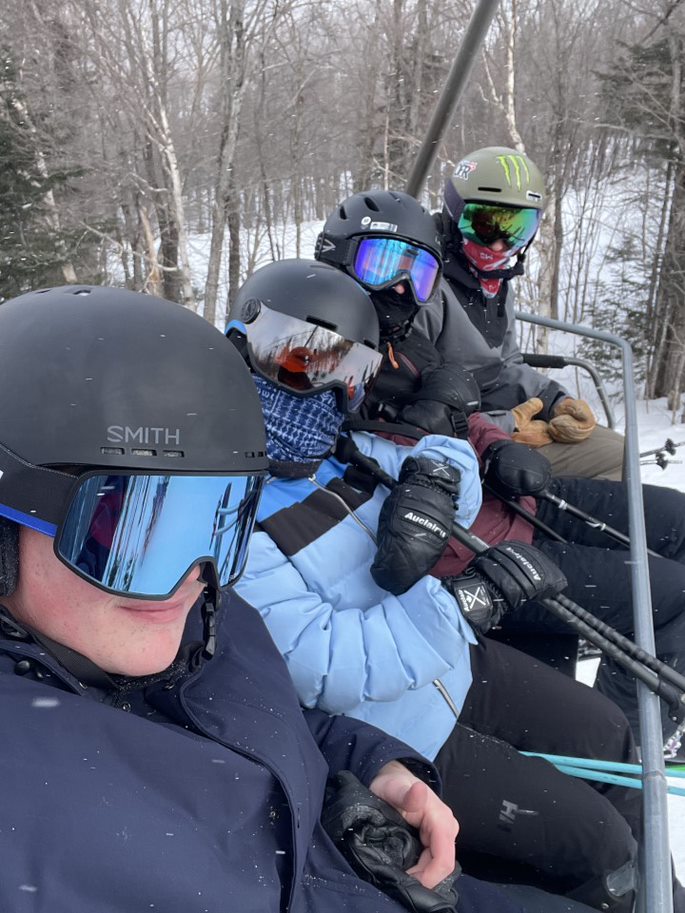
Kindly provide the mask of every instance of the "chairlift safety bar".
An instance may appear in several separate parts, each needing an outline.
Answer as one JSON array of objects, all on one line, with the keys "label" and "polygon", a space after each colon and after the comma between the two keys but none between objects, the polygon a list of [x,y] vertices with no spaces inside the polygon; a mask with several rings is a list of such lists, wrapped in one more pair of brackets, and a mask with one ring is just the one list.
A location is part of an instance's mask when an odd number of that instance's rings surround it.
[{"label": "chairlift safety bar", "polygon": [[[640,473],[636,399],[632,349],[624,338],[592,328],[516,311],[517,318],[534,324],[599,340],[620,350],[621,355],[625,404],[625,454],[624,471],[629,514],[630,556],[635,641],[642,649],[654,654],[655,648],[643,502]],[[637,685],[640,720],[643,775],[644,846],[643,867],[643,888],[638,899],[638,910],[642,913],[673,913],[672,881],[668,829],[667,783],[663,755],[663,742],[658,697],[639,681]]]}]

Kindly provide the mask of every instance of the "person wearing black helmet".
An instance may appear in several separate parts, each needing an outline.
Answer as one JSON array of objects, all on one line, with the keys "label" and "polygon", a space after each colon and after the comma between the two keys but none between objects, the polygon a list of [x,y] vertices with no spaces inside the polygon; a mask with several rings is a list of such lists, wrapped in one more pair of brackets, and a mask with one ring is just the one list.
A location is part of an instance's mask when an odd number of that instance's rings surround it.
[{"label": "person wearing black helmet", "polygon": [[370,190],[355,194],[341,202],[329,215],[317,240],[315,255],[317,259],[335,266],[355,278],[369,293],[379,320],[381,348],[384,356],[381,372],[355,419],[357,425],[382,420],[435,432],[465,436],[467,415],[479,408],[480,392],[474,378],[457,364],[443,356],[425,335],[414,328],[416,315],[438,297],[442,272],[442,241],[432,216],[411,195],[398,191]]},{"label": "person wearing black helmet", "polygon": [[[349,272],[367,289],[377,311],[385,354],[382,369],[361,409],[347,420],[348,427],[390,434],[400,443],[408,443],[426,433],[452,434],[468,439],[480,457],[487,486],[472,532],[491,546],[512,539],[540,548],[569,579],[568,595],[629,637],[634,634],[630,583],[622,573],[624,552],[602,532],[562,512],[540,494],[545,490],[628,534],[629,521],[625,491],[620,483],[607,479],[553,478],[553,466],[545,455],[549,448],[529,448],[491,421],[492,416],[479,412],[480,392],[473,376],[465,368],[448,361],[416,326],[437,293],[417,298],[405,272],[382,260],[373,272],[364,270],[353,255],[367,239],[371,212],[380,218],[373,225],[374,250],[385,239],[390,245],[430,249],[438,264],[431,274],[438,283],[442,268],[432,218],[416,200],[406,194],[372,190],[349,197],[329,215],[317,245],[318,256]],[[643,486],[648,544],[657,555],[650,558],[657,656],[677,668],[682,664],[685,641],[685,619],[681,596],[685,582],[685,495],[656,486]],[[510,637],[527,649],[531,632],[537,652],[544,634],[568,634],[568,626],[544,608],[530,601],[496,614]],[[596,686],[622,708],[639,738],[639,719],[635,680],[606,656],[602,659]],[[387,524],[379,535],[379,549],[391,571],[401,546],[406,579],[417,579],[423,573],[420,563],[412,568],[406,553],[419,547],[415,541],[410,548],[401,538],[391,547],[394,532]],[[473,553],[453,538],[432,573],[440,577],[460,577],[473,561]],[[661,702],[666,756],[677,749],[678,723],[667,704]],[[541,210],[534,207],[518,223],[502,222],[519,231],[519,246],[531,241]],[[517,513],[510,501],[521,498],[520,506],[537,516],[553,534],[537,530]],[[542,178],[529,162],[532,194],[540,190]],[[392,321],[384,321],[388,293],[397,304]],[[497,486],[501,475],[516,476],[516,488]],[[524,191],[511,190],[506,203],[524,202]],[[489,195],[496,194],[496,174],[488,174]],[[557,398],[561,396],[558,386],[544,379]],[[391,284],[389,289],[377,281],[379,272]],[[475,257],[476,243],[467,248]],[[551,449],[570,450],[557,443]],[[566,541],[554,540],[554,532]]]},{"label": "person wearing black helmet", "polygon": [[493,146],[479,149],[463,157],[445,186],[443,211],[435,216],[444,247],[444,273],[441,287],[442,297],[420,312],[415,325],[435,343],[441,352],[474,373],[480,386],[483,410],[518,441],[541,449],[551,463],[555,475],[621,480],[624,439],[612,430],[599,426],[587,402],[573,398],[561,385],[523,363],[516,333],[511,280],[523,273],[526,252],[534,240],[541,221],[546,196],[542,173],[526,154],[510,148]]},{"label": "person wearing black helmet", "polygon": [[[614,908],[626,909],[631,888],[627,879],[636,844],[626,818],[639,830],[639,800],[622,789],[600,796],[593,788],[569,780],[543,762],[524,757],[511,747],[631,760],[634,746],[626,718],[607,699],[502,645],[477,639],[466,620],[477,618],[487,573],[499,579],[497,602],[516,588],[520,602],[564,587],[564,578],[524,545],[513,543],[515,554],[494,551],[461,582],[463,601],[429,572],[445,548],[453,519],[469,527],[481,503],[476,457],[466,442],[447,435],[426,435],[412,447],[362,432],[341,433],[342,424],[359,410],[359,387],[367,389],[380,363],[378,322],[372,302],[353,278],[322,262],[291,260],[267,265],[248,279],[237,295],[227,332],[239,344],[253,371],[264,409],[271,474],[260,505],[248,563],[237,590],[260,611],[286,660],[303,705],[368,720],[438,761],[451,806],[464,814],[459,846],[462,861],[469,850],[493,880],[503,872],[588,901],[607,898],[604,877],[614,871],[621,896]],[[395,563],[379,561],[376,536],[387,523],[402,535]],[[355,461],[359,450],[401,483],[391,491],[361,472]],[[508,559],[536,571],[525,585]],[[555,910],[554,900],[547,897],[545,910]],[[577,731],[568,721],[583,721]],[[411,583],[398,585],[410,573]]]},{"label": "person wearing black helmet", "polygon": [[[249,372],[233,345],[201,318],[176,304],[120,289],[69,286],[25,294],[0,307],[0,681],[3,727],[0,846],[3,862],[0,909],[21,912],[120,913],[152,908],[170,913],[211,910],[303,911],[396,913],[415,898],[414,910],[454,908],[451,882],[438,898],[432,889],[454,869],[455,818],[428,785],[438,782],[432,766],[413,750],[364,723],[301,710],[288,673],[259,615],[230,589],[243,568],[267,461],[259,399]],[[384,860],[394,896],[357,877],[320,825],[327,776],[347,770],[358,775],[356,792],[379,826],[394,816],[395,831],[405,820],[420,829],[408,876],[395,856]],[[471,901],[467,879],[460,891],[467,913],[494,913],[499,905]],[[338,796],[333,825],[347,808]],[[506,913],[521,913],[513,902]]]}]

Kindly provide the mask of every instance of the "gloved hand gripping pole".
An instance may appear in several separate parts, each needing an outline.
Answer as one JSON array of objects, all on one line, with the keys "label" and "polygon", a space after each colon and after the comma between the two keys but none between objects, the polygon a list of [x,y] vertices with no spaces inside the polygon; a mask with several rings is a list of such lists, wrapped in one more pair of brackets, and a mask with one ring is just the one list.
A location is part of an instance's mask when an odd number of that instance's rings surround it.
[{"label": "gloved hand gripping pole", "polygon": [[[681,719],[685,713],[685,678],[593,615],[563,595],[555,597],[546,597],[538,601],[577,632],[584,639],[598,647],[601,651],[630,672],[669,705],[674,718]],[[363,454],[350,438],[345,438],[340,457],[374,477],[391,490],[398,482],[380,467],[374,459]],[[455,522],[451,531],[454,538],[478,556],[488,551],[488,544]]]}]

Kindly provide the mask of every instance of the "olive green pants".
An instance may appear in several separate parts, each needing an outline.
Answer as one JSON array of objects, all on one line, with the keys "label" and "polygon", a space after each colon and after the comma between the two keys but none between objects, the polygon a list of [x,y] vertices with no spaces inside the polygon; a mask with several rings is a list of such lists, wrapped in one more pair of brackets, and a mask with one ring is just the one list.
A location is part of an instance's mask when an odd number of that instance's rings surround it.
[{"label": "olive green pants", "polygon": [[624,439],[622,435],[603,426],[597,425],[589,437],[582,442],[570,444],[551,443],[539,448],[551,463],[554,476],[588,478],[601,478],[622,481],[624,446]]}]

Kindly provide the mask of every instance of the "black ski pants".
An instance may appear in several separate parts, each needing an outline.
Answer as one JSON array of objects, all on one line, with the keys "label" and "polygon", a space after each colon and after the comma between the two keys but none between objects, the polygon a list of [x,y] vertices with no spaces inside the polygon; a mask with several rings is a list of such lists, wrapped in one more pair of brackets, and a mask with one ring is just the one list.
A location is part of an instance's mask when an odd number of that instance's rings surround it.
[{"label": "black ski pants", "polygon": [[[563,570],[568,580],[567,596],[627,636],[634,637],[633,610],[629,550],[612,538],[546,501],[540,501],[538,517],[566,540],[568,544],[561,543],[537,531],[533,542]],[[662,557],[649,558],[650,584],[657,656],[681,672],[685,672],[685,494],[668,488],[644,485],[643,491],[647,546]],[[627,497],[623,483],[602,480],[582,479],[553,479],[550,490],[590,515],[604,521],[624,534],[629,535]],[[598,674],[597,688],[617,703],[626,714],[639,742],[639,727],[635,678],[611,659],[603,657]],[[568,632],[566,624],[540,605],[528,603],[504,617],[503,627]],[[677,724],[669,718],[668,707],[662,701],[662,718],[665,736],[669,736]]]},{"label": "black ski pants", "polygon": [[490,880],[519,882],[573,897],[593,907],[603,892],[603,878],[634,860],[640,829],[640,792],[622,787],[587,783],[559,772],[550,762],[522,755],[515,749],[631,762],[635,760],[635,746],[630,727],[622,711],[604,696],[501,642],[484,639],[471,649],[473,681],[457,725],[435,760],[443,780],[443,797],[459,819],[458,855],[467,872]]}]

